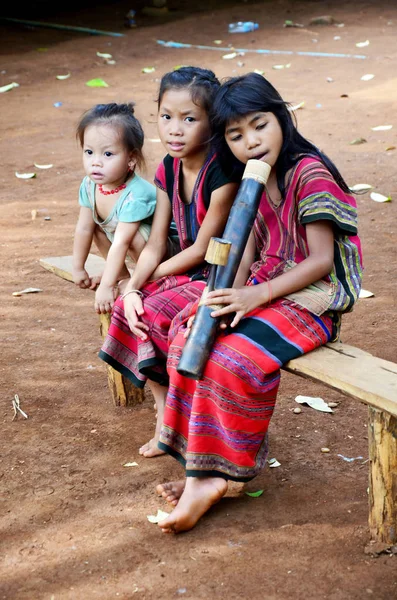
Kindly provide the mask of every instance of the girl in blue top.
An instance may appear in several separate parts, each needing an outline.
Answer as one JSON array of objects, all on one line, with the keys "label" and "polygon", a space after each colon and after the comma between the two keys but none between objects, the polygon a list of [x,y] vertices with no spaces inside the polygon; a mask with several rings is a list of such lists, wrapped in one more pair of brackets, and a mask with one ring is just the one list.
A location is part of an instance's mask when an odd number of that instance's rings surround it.
[{"label": "girl in blue top", "polygon": [[[125,263],[127,258],[136,262],[149,236],[152,219],[156,203],[156,191],[154,186],[140,177],[135,172],[136,166],[141,167],[144,163],[142,150],[144,139],[142,127],[134,115],[133,104],[98,104],[84,114],[77,127],[76,135],[83,150],[83,163],[86,176],[81,183],[79,195],[80,212],[75,232],[73,252],[73,276],[75,284],[82,288],[96,289],[95,300],[95,308],[98,313],[110,312],[114,302],[117,282],[119,282],[119,291],[123,290],[123,280],[131,278]],[[106,261],[105,270],[101,277],[90,277],[84,268],[93,240]]]}]

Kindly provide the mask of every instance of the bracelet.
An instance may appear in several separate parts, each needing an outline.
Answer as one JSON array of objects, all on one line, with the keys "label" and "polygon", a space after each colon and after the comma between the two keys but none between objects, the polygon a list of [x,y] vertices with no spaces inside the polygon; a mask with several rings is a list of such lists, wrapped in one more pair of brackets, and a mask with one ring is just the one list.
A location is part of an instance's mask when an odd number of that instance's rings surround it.
[{"label": "bracelet", "polygon": [[124,301],[124,298],[128,295],[132,293],[134,293],[138,294],[141,298],[143,297],[143,293],[140,290],[136,289],[132,289],[123,294],[121,297]]},{"label": "bracelet", "polygon": [[268,300],[267,304],[270,305],[272,301],[272,288],[270,283],[268,280],[267,284],[268,288]]}]

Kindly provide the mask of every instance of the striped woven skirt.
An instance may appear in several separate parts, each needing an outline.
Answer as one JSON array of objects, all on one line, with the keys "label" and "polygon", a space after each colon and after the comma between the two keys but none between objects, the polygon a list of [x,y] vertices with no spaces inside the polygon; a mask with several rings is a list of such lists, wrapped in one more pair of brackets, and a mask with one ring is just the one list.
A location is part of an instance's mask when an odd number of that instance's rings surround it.
[{"label": "striped woven skirt", "polygon": [[250,481],[265,466],[267,455],[267,431],[275,406],[279,384],[281,365],[328,342],[332,333],[332,320],[327,314],[319,317],[294,305],[286,299],[279,299],[266,308],[260,307],[241,320],[232,333],[226,331],[218,336],[205,367],[202,379],[197,381],[183,377],[176,370],[185,340],[183,334],[186,321],[190,313],[194,314],[196,306],[186,308],[174,321],[170,335],[175,335],[169,349],[167,365],[170,383],[159,447],[179,460],[185,468],[187,476],[215,476],[236,481]]},{"label": "striped woven skirt", "polygon": [[125,317],[123,300],[119,296],[114,305],[109,330],[99,353],[99,357],[129,379],[139,388],[143,388],[147,379],[151,379],[163,385],[168,385],[168,377],[166,369],[166,361],[168,349],[168,336],[170,325],[174,317],[190,304],[200,297],[205,285],[205,281],[198,280],[192,281],[188,275],[165,277],[150,283],[142,288],[143,296],[144,313],[140,318],[150,329],[146,332],[147,338],[144,342],[132,333]]}]

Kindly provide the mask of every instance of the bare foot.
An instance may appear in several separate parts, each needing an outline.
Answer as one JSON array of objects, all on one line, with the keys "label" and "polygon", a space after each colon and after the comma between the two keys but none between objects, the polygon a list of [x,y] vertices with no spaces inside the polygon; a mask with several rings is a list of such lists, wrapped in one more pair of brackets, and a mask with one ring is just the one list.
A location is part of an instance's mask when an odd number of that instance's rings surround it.
[{"label": "bare foot", "polygon": [[159,449],[157,445],[158,440],[158,436],[155,436],[155,437],[145,444],[140,448],[139,449],[139,454],[147,458],[149,458],[164,455],[165,453],[164,451]]},{"label": "bare foot", "polygon": [[170,515],[158,524],[164,533],[176,533],[192,529],[203,515],[216,503],[225,495],[228,485],[227,481],[222,478],[216,477],[205,477],[201,478],[195,477],[187,477],[185,488],[176,507]]},{"label": "bare foot", "polygon": [[185,488],[185,479],[180,481],[170,482],[162,484],[159,484],[156,488],[157,493],[162,496],[165,500],[174,506],[176,506]]}]

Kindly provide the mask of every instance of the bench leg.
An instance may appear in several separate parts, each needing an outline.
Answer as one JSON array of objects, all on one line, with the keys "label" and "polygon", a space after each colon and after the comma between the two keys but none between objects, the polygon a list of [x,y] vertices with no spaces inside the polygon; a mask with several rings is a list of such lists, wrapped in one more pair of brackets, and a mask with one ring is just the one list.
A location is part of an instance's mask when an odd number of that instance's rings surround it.
[{"label": "bench leg", "polygon": [[[121,375],[118,371],[114,370],[111,366],[107,365],[108,384],[115,405],[124,407],[129,406],[135,406],[142,403],[144,400],[144,389],[137,388],[128,379]],[[100,314],[100,332],[103,339],[108,331],[110,323],[110,314]]]},{"label": "bench leg", "polygon": [[397,419],[389,414],[369,406],[369,458],[370,462],[369,481],[369,525],[372,539],[390,545],[397,543]]}]

